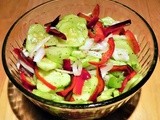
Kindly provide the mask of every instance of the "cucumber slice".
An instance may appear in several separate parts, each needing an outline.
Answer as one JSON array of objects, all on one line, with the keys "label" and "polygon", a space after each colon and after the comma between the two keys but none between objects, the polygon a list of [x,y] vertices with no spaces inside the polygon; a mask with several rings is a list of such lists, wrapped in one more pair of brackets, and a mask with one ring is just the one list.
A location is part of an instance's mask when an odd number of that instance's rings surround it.
[{"label": "cucumber slice", "polygon": [[[53,70],[51,71],[46,71],[48,72],[41,70],[39,70],[39,74],[48,82],[53,85],[57,87],[57,91],[59,89],[61,89],[69,85],[71,80],[71,78],[69,74],[65,73],[58,72]],[[37,80],[37,89],[43,91],[43,92],[47,92],[51,91],[50,88],[49,88],[39,80]]]},{"label": "cucumber slice", "polygon": [[73,49],[70,47],[56,47],[52,46],[54,47],[49,47],[45,49],[46,55],[47,58],[57,63],[62,64],[62,60],[68,58],[69,58],[69,57],[71,54]]},{"label": "cucumber slice", "polygon": [[68,15],[63,18],[57,25],[57,27],[56,25],[57,29],[66,35],[67,39],[66,41],[60,39],[58,44],[56,45],[61,46],[70,46],[77,47],[82,45],[83,43],[84,45],[85,39],[86,39],[88,35],[88,31],[86,25],[86,20],[83,18],[70,14],[72,15]]},{"label": "cucumber slice", "polygon": [[28,51],[30,53],[36,45],[44,39],[49,36],[51,36],[50,41],[49,39],[47,43],[45,44],[48,46],[49,46],[57,44],[58,40],[56,39],[57,38],[50,35],[47,33],[46,32],[46,31],[43,25],[39,24],[34,24],[30,26],[28,32],[26,43],[25,47]]},{"label": "cucumber slice", "polygon": [[43,92],[39,90],[34,89],[32,92],[34,94],[40,97],[50,100],[56,101],[57,102],[65,100],[64,99],[64,98],[58,95],[54,92],[55,93],[51,92],[53,93],[45,92]]},{"label": "cucumber slice", "polygon": [[128,54],[132,54],[133,52],[126,39],[122,39],[120,36],[118,40],[118,38],[113,40],[115,40],[115,47],[118,48],[126,50],[128,53]]},{"label": "cucumber slice", "polygon": [[103,24],[103,25],[108,26],[113,24],[114,22],[115,24],[115,20],[112,18],[108,16],[106,17],[101,19],[101,20]]},{"label": "cucumber slice", "polygon": [[49,71],[54,69],[57,68],[59,67],[57,66],[61,66],[59,64],[52,61],[46,58],[43,58],[41,61],[37,62],[37,66],[41,69],[45,71]]},{"label": "cucumber slice", "polygon": [[108,89],[106,88],[101,94],[101,95],[97,97],[97,101],[101,101],[106,100],[113,98],[113,93],[115,90],[115,88]]}]

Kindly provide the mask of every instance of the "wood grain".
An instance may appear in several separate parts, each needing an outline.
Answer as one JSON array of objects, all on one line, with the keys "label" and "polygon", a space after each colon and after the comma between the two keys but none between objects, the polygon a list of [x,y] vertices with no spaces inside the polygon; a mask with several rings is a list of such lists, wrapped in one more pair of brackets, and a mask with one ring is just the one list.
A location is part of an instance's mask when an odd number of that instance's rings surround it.
[{"label": "wood grain", "polygon": [[[158,79],[160,72],[160,62],[158,61],[156,68],[153,74],[150,79],[144,86],[142,89],[142,91],[139,103],[134,112],[129,119],[130,120],[159,120],[160,118],[160,93],[160,80]],[[45,0],[1,0],[0,5],[0,48],[2,48],[2,44],[6,34],[8,30],[15,20],[26,11],[41,3],[47,1]],[[159,21],[160,19],[160,0],[116,0],[128,6],[136,11],[146,19],[153,29],[156,35],[158,41],[159,47],[160,45],[160,33],[159,35],[160,25]],[[15,115],[13,113],[11,109],[8,101],[7,90],[8,79],[3,69],[2,62],[1,60],[0,62],[0,101],[1,99],[0,106],[0,120],[15,120],[17,119]]]}]

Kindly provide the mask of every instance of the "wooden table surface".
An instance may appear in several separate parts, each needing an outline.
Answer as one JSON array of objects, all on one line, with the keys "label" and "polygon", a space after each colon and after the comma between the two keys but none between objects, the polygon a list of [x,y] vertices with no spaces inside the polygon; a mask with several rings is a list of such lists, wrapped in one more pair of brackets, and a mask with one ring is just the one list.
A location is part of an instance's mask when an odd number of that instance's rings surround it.
[{"label": "wooden table surface", "polygon": [[[159,60],[158,60],[156,68],[154,72],[149,80],[143,87],[141,93],[140,100],[135,110],[131,116],[130,116],[129,120],[159,120],[160,118],[160,79],[158,79],[160,72],[160,64]],[[5,36],[8,30],[15,20],[26,11],[35,6],[41,3],[47,1],[45,0],[0,0],[0,49],[2,46],[2,44]],[[116,0],[120,2],[121,2],[130,7],[136,11],[145,18],[152,27],[156,35],[158,42],[159,46],[160,44],[160,6],[160,0]],[[7,93],[8,78],[7,77],[3,69],[3,68],[1,60],[0,61],[0,120],[18,120],[12,111],[12,110],[9,104]]]}]

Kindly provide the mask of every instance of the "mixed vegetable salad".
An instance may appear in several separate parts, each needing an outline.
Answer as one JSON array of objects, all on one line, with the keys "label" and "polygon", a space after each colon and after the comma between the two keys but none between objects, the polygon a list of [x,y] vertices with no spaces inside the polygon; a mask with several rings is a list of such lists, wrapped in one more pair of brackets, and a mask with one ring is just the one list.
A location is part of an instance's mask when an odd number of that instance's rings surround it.
[{"label": "mixed vegetable salad", "polygon": [[20,74],[20,78],[23,85],[26,89],[30,91],[34,94],[43,98],[51,100],[58,102],[73,103],[87,103],[101,101],[113,98],[127,91],[139,82],[143,78],[138,72],[141,67],[138,61],[137,54],[139,53],[140,49],[138,42],[134,34],[129,30],[124,27],[131,24],[131,20],[117,21],[110,17],[109,16],[102,18],[99,17],[100,12],[100,8],[98,4],[97,4],[91,13],[87,14],[79,12],[76,16],[75,14],[71,14],[61,17],[60,15],[51,22],[44,25],[37,23],[30,26],[26,39],[23,44],[23,48],[14,48],[15,55],[16,53],[18,57],[17,69],[18,68]]}]

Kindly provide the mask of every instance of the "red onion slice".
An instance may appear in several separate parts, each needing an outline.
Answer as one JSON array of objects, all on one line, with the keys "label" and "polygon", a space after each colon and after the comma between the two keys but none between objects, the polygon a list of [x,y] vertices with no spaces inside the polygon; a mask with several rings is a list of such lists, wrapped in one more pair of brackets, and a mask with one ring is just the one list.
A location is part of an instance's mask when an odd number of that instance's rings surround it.
[{"label": "red onion slice", "polygon": [[29,72],[34,73],[34,69],[28,65],[24,62],[20,60],[19,61],[19,62],[23,67],[29,71]]}]

